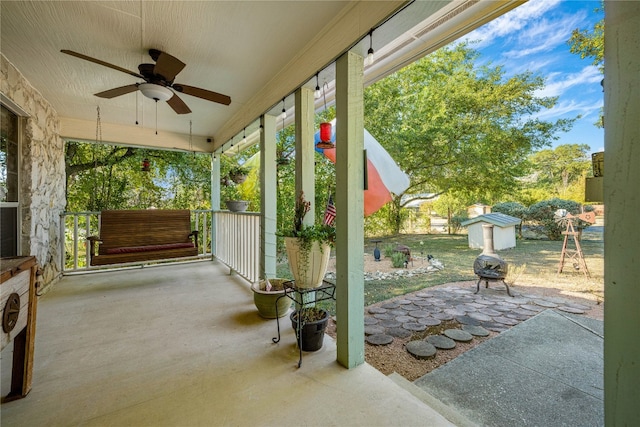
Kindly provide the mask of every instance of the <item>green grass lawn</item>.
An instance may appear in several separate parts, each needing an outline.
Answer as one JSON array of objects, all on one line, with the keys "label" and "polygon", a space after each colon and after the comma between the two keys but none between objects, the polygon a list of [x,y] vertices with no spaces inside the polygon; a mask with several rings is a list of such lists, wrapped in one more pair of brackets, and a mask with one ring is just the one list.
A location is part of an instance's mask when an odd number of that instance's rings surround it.
[{"label": "green grass lawn", "polygon": [[[573,292],[595,294],[598,298],[603,299],[604,247],[602,232],[585,232],[582,237],[581,245],[591,277],[587,279],[582,272],[575,270],[570,262],[566,263],[562,274],[557,272],[563,242],[529,238],[517,240],[516,248],[498,251],[499,256],[508,262],[512,270],[522,270],[513,283],[517,289],[518,284],[542,287],[564,288]],[[452,282],[478,280],[473,271],[473,262],[482,250],[468,248],[467,235],[423,234],[401,234],[366,239],[364,247],[365,253],[373,253],[375,245],[372,240],[379,239],[383,241],[377,245],[383,253],[386,245],[402,244],[409,247],[414,257],[426,258],[429,253],[443,263],[445,268],[440,271],[408,278],[395,278],[391,280],[365,281],[365,306],[391,298],[433,286]],[[277,266],[278,277],[292,278],[286,261]],[[331,312],[336,313],[332,302],[320,303]],[[427,264],[426,260],[418,259],[414,262]],[[573,240],[569,240],[569,249],[574,248]],[[380,262],[391,262],[387,257]]]}]

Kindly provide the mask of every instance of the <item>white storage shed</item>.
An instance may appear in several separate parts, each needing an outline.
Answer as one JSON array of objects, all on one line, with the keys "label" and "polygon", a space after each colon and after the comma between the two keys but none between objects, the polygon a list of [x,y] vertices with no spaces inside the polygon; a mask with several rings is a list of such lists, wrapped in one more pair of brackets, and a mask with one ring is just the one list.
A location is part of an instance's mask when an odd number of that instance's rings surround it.
[{"label": "white storage shed", "polygon": [[493,231],[494,249],[499,250],[507,249],[516,247],[516,241],[515,226],[521,223],[520,219],[501,213],[489,213],[464,221],[461,225],[467,227],[468,231],[468,240],[470,248],[476,248],[481,249],[484,247],[482,224],[490,224],[494,225]]}]

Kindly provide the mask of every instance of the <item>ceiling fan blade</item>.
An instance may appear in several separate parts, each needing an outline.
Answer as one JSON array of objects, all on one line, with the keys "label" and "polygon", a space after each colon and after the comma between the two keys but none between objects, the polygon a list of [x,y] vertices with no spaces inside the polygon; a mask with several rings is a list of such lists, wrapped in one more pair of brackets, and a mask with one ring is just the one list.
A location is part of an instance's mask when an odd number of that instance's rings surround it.
[{"label": "ceiling fan blade", "polygon": [[176,91],[207,100],[221,104],[228,105],[231,103],[231,99],[229,96],[225,95],[215,92],[191,86],[180,84],[171,85]]},{"label": "ceiling fan blade", "polygon": [[137,73],[115,65],[106,62],[98,59],[87,56],[83,54],[68,50],[63,49],[61,52],[78,58],[82,59],[117,70],[138,78],[144,78],[143,76]]},{"label": "ceiling fan blade", "polygon": [[96,96],[109,99],[129,93],[134,92],[139,89],[137,84],[133,84],[131,85],[124,86],[97,93],[94,95]]},{"label": "ceiling fan blade", "polygon": [[178,97],[178,95],[174,93],[174,94],[167,102],[172,109],[178,114],[187,114],[191,113],[191,111],[188,106],[184,103],[182,99]]},{"label": "ceiling fan blade", "polygon": [[164,52],[160,52],[153,70],[154,74],[162,76],[166,82],[170,82],[174,80],[175,76],[186,66],[183,62],[172,56]]}]

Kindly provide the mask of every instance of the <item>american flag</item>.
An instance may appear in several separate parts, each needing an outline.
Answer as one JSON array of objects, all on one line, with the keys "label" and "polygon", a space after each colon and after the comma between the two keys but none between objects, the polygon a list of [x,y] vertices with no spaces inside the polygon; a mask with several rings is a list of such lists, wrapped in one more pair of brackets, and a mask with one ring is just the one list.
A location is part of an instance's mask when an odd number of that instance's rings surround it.
[{"label": "american flag", "polygon": [[334,222],[336,215],[336,209],[331,195],[330,194],[326,209],[323,221],[323,225],[327,225],[332,226]]}]

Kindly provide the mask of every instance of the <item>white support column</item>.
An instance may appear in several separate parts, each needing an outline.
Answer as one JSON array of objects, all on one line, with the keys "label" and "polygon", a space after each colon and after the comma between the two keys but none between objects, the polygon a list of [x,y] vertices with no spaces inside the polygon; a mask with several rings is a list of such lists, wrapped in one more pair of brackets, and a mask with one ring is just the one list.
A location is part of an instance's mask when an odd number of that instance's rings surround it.
[{"label": "white support column", "polygon": [[640,309],[640,229],[637,216],[640,211],[640,194],[638,188],[640,177],[640,129],[637,122],[640,115],[640,33],[637,26],[640,21],[640,1],[605,1],[605,77],[604,81],[605,101],[604,115],[605,137],[605,160],[604,177],[605,227],[604,237],[605,251],[604,358],[604,381],[605,425],[610,426],[638,425],[640,418]]},{"label": "white support column", "polygon": [[364,259],[363,255],[364,237],[364,195],[363,191],[364,167],[364,148],[363,57],[348,51],[336,61],[336,218],[336,264],[337,276],[336,281],[337,337],[337,361],[348,369],[364,363]]},{"label": "white support column", "polygon": [[[303,225],[313,225],[315,220],[315,173],[314,120],[314,94],[312,90],[305,88],[299,88],[295,93],[295,177],[296,199],[299,197],[300,191],[304,191],[304,196],[306,201],[310,202],[310,209],[303,219]],[[315,304],[315,292],[308,292],[301,298],[305,306],[311,306]],[[296,309],[301,308],[296,305]]]},{"label": "white support column", "polygon": [[276,120],[275,116],[263,115],[261,119],[260,152],[260,178],[261,200],[260,261],[260,272],[261,278],[275,278],[276,274],[276,255],[277,244],[276,240],[277,218],[277,198],[276,183],[277,179],[276,158],[276,130],[275,126]]},{"label": "white support column", "polygon": [[[220,163],[219,154],[213,152],[211,163],[211,207],[213,212],[217,211],[220,210],[220,194],[221,190],[220,185]],[[214,212],[212,216],[210,227],[211,251],[214,257],[216,253],[216,240],[217,226]]]},{"label": "white support column", "polygon": [[300,88],[295,93],[295,178],[296,200],[302,190],[304,193],[305,200],[311,203],[310,210],[303,220],[303,224],[310,225],[314,224],[315,214],[315,168],[314,127],[314,95],[312,89]]}]

